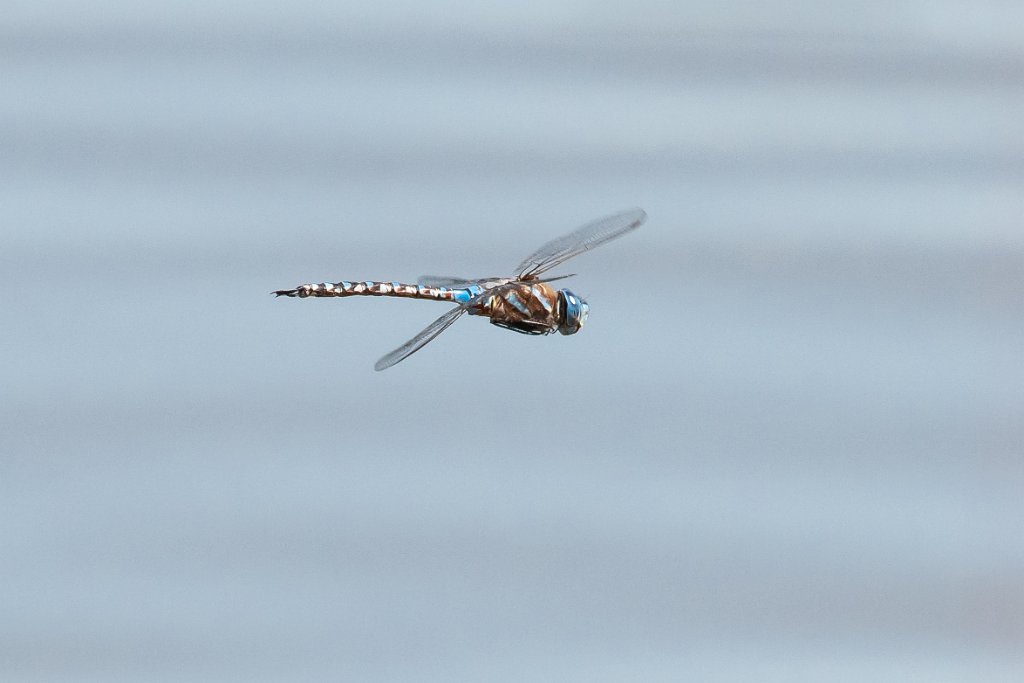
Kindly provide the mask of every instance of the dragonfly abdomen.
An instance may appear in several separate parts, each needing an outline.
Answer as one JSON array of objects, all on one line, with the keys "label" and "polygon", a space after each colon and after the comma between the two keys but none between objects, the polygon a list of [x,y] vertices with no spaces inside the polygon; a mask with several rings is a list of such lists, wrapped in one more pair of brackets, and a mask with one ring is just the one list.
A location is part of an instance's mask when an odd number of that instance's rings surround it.
[{"label": "dragonfly abdomen", "polygon": [[333,283],[304,284],[290,290],[279,290],[274,292],[275,295],[301,298],[312,297],[384,296],[423,299],[464,303],[481,291],[479,287],[472,287],[460,289],[378,281],[361,281],[357,282],[342,281]]}]

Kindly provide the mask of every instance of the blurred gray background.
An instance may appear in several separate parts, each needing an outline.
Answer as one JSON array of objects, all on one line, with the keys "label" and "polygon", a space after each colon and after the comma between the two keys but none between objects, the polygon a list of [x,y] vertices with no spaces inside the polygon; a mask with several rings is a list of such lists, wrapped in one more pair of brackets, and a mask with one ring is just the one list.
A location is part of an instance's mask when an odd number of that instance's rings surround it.
[{"label": "blurred gray background", "polygon": [[[7,681],[454,681],[1024,681],[1024,6],[992,1],[524,3],[489,8],[475,2],[64,2],[6,2],[0,21],[0,344],[0,679]],[[503,275],[539,244],[590,219],[636,205],[651,215],[643,229],[565,266],[593,313],[578,337],[526,338],[465,318],[422,352],[383,374],[372,363],[445,310],[437,303],[380,299],[278,300],[269,291],[313,280],[416,278],[419,274]]]}]

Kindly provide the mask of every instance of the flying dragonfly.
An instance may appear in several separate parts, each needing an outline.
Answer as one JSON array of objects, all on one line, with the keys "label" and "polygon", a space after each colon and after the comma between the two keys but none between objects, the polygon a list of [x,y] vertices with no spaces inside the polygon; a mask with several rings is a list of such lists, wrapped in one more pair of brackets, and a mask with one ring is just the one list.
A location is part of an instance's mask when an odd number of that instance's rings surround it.
[{"label": "flying dragonfly", "polygon": [[376,362],[375,370],[380,371],[397,364],[433,340],[464,314],[490,317],[490,323],[516,332],[533,335],[547,335],[557,331],[564,335],[576,334],[583,326],[589,313],[589,304],[568,289],[555,290],[549,283],[572,276],[541,277],[549,270],[582,253],[619,237],[639,227],[646,219],[646,212],[635,208],[590,222],[563,236],[546,243],[523,260],[515,270],[513,276],[473,279],[453,277],[422,276],[416,285],[378,281],[302,284],[293,289],[274,291],[275,296],[300,297],[387,296],[445,301],[457,304],[411,339]]}]

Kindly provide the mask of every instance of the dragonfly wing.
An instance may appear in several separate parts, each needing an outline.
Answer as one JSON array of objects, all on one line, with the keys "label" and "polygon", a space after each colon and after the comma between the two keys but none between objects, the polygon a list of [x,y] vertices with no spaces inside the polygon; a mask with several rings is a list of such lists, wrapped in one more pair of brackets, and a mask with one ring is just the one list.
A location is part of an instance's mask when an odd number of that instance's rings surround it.
[{"label": "dragonfly wing", "polygon": [[524,279],[534,279],[548,270],[584,252],[621,236],[626,233],[639,227],[646,219],[646,213],[638,207],[591,222],[566,235],[546,243],[522,262],[515,271],[518,277]]},{"label": "dragonfly wing", "polygon": [[423,275],[418,280],[418,284],[422,286],[429,287],[464,288],[477,284],[478,280],[447,276],[441,276]]},{"label": "dragonfly wing", "polygon": [[445,313],[414,337],[398,348],[378,360],[374,366],[376,371],[381,371],[396,364],[417,351],[431,341],[452,324],[468,310],[465,306],[458,306]]}]

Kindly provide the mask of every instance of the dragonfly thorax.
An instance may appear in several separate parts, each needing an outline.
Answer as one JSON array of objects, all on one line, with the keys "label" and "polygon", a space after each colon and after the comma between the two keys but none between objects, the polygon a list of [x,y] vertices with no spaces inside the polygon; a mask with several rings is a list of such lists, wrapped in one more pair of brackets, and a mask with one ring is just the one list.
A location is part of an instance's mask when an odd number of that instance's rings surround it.
[{"label": "dragonfly thorax", "polygon": [[476,313],[488,316],[492,324],[507,329],[525,334],[536,335],[544,335],[553,333],[558,329],[560,321],[560,310],[559,293],[545,283],[514,282],[499,288]]}]

